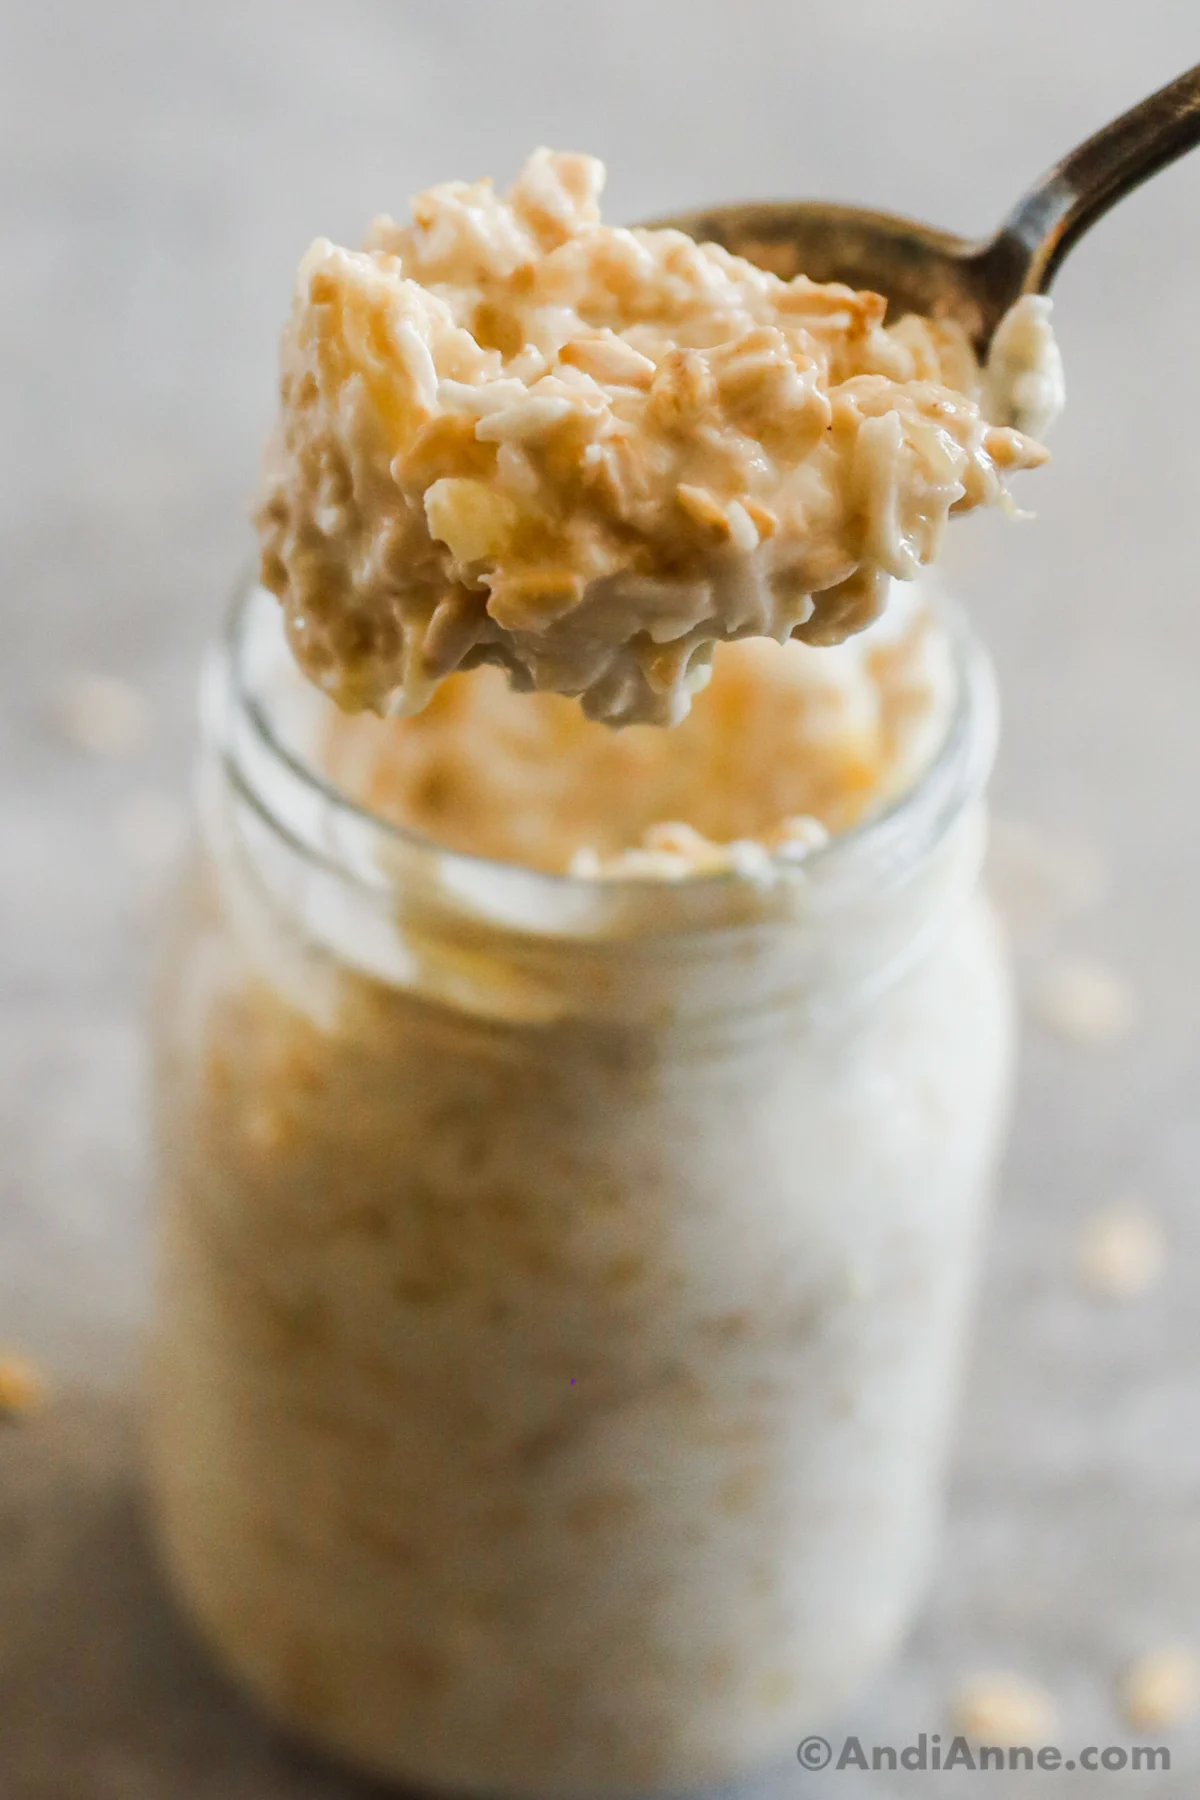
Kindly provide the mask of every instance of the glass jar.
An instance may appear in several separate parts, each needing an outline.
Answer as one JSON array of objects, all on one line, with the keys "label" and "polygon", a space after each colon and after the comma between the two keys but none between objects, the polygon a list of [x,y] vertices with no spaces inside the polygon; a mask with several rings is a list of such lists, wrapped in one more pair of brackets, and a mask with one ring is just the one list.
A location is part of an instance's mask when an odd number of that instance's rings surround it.
[{"label": "glass jar", "polygon": [[160,981],[156,1052],[161,1222],[152,1451],[157,1512],[170,1577],[223,1660],[282,1722],[369,1770],[462,1790],[549,1795],[679,1789],[731,1776],[822,1724],[898,1644],[926,1578],[984,1206],[1005,1111],[1012,1046],[1008,976],[978,884],[995,703],[984,656],[948,611],[959,699],[942,751],[906,798],[764,887],[724,875],[676,883],[558,878],[445,853],[366,814],[324,782],[304,751],[320,701],[291,670],[273,600],[250,593],[205,684],[199,846]]}]

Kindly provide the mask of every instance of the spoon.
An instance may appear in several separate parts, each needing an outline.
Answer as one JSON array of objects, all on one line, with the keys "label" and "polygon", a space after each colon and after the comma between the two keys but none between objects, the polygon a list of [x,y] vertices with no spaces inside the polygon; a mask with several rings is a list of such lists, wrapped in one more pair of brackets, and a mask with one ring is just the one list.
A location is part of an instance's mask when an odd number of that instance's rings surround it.
[{"label": "spoon", "polygon": [[982,360],[1004,313],[1021,295],[1047,293],[1067,253],[1089,228],[1124,196],[1200,142],[1200,68],[1198,64],[1097,132],[1047,172],[1015,206],[992,238],[974,241],[893,214],[824,202],[733,203],[658,219],[654,225],[678,228],[699,241],[713,241],[786,279],[801,273],[818,282],[838,281],[885,294],[895,315],[911,311],[960,322]]}]

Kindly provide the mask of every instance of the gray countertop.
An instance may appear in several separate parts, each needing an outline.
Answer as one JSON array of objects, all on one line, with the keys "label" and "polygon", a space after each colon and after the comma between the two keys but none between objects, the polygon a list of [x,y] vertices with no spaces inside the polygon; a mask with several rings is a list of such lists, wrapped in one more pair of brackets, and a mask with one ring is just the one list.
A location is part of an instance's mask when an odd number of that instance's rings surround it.
[{"label": "gray countertop", "polygon": [[[596,150],[611,163],[611,212],[631,218],[698,199],[807,191],[895,207],[961,229],[986,228],[1030,176],[1076,138],[1196,58],[1198,34],[1178,0],[1010,0],[1001,8],[941,0],[680,0],[541,3],[213,0],[202,10],[134,0],[0,0],[0,390],[4,397],[0,694],[0,1344],[33,1357],[52,1377],[54,1398],[42,1415],[0,1431],[0,1797],[13,1800],[350,1800],[364,1789],[283,1747],[224,1689],[161,1596],[138,1513],[137,1357],[146,1313],[146,1202],[141,1020],[147,940],[187,773],[195,665],[249,544],[243,509],[270,404],[274,339],[297,256],[317,230],[344,238],[433,178],[513,170],[536,141]],[[1061,955],[1093,957],[1130,986],[1135,1022],[1110,1048],[1082,1046],[1031,1024],[963,1421],[946,1543],[930,1604],[905,1655],[853,1721],[864,1741],[897,1743],[947,1727],[947,1700],[964,1671],[1001,1667],[1032,1676],[1058,1698],[1062,1746],[1129,1743],[1113,1698],[1120,1669],[1138,1651],[1200,1636],[1200,1050],[1199,609],[1195,573],[1200,532],[1200,157],[1129,201],[1074,257],[1057,291],[1071,397],[1032,525],[990,519],[955,529],[949,572],[995,648],[1006,700],[1006,738],[996,789],[1014,887],[1013,845],[1028,828],[1060,854],[1047,919],[1021,924],[1021,967],[1028,992]],[[1136,1191],[1165,1223],[1167,1276],[1139,1303],[1104,1305],[1078,1279],[1078,1237],[1089,1216]],[[70,670],[119,675],[146,701],[145,741],[122,756],[85,754]],[[929,1775],[801,1775],[794,1764],[763,1779],[771,1794],[906,1796],[929,1792]],[[1104,1794],[1178,1796],[1200,1783],[1200,1735],[1173,1732],[1173,1774],[1104,1776]],[[991,1775],[994,1794],[1092,1794],[1100,1776]],[[937,1793],[971,1793],[971,1777],[938,1776]]]}]

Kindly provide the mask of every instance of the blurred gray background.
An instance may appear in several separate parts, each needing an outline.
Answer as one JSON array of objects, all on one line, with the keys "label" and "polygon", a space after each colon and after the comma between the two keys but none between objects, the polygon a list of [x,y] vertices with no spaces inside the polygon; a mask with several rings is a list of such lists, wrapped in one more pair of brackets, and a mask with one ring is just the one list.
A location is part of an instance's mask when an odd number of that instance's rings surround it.
[{"label": "blurred gray background", "polygon": [[[705,199],[810,194],[876,203],[970,232],[991,227],[1025,182],[1087,131],[1200,57],[1200,15],[1179,0],[609,0],[602,6],[533,0],[209,0],[200,8],[131,0],[0,2],[0,570],[0,1348],[33,1356],[54,1381],[42,1415],[0,1431],[0,1796],[26,1800],[351,1800],[365,1790],[280,1746],[213,1676],[159,1595],[136,1515],[136,1366],[147,1300],[141,1011],[156,898],[181,831],[196,663],[250,547],[245,508],[272,399],[274,345],[297,259],[315,233],[355,242],[371,216],[438,178],[511,175],[533,144],[593,150],[610,163],[609,213],[625,220]],[[1006,699],[999,879],[1015,929],[1030,1013],[1014,1146],[1003,1185],[942,1561],[933,1598],[907,1654],[852,1721],[867,1742],[947,1729],[948,1703],[964,1672],[1011,1668],[1055,1695],[1062,1746],[1131,1742],[1114,1697],[1123,1666],[1142,1651],[1200,1637],[1200,1226],[1194,1201],[1200,1164],[1200,843],[1196,799],[1200,765],[1200,154],[1134,197],[1073,256],[1055,294],[1071,399],[1030,524],[975,520],[954,531],[948,571],[995,649]],[[1079,1239],[1092,1215],[1133,1195],[1166,1234],[1166,1276],[1138,1301],[1105,1303],[1079,1274]],[[1171,1733],[1172,1775],[990,1775],[993,1794],[1183,1795],[1200,1782],[1200,1738],[1185,1725]],[[775,1796],[968,1794],[972,1777],[802,1775],[794,1764],[763,1778]],[[1104,1002],[1093,1025],[1061,997],[1073,982]]]}]

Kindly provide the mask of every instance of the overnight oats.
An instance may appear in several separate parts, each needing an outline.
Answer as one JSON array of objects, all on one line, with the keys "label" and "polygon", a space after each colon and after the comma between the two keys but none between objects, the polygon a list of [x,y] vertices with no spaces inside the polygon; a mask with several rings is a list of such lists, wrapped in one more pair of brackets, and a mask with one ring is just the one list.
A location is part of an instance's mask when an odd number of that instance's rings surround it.
[{"label": "overnight oats", "polygon": [[160,982],[156,1054],[162,1211],[153,1447],[159,1525],[172,1580],[226,1664],[280,1721],[367,1769],[453,1789],[547,1795],[679,1789],[733,1776],[828,1720],[900,1640],[928,1570],[972,1283],[1007,1100],[1012,1029],[1005,963],[978,886],[995,705],[983,652],[927,580],[892,588],[932,558],[948,513],[1003,496],[1002,474],[1044,454],[1014,425],[1044,401],[1053,352],[1043,311],[1017,315],[1006,343],[1022,373],[1002,406],[951,328],[912,318],[884,326],[876,297],[778,279],[672,233],[618,232],[598,222],[596,164],[538,153],[504,203],[483,184],[422,195],[407,230],[382,221],[361,256],[320,246],[306,259],[283,353],[283,408],[260,515],[265,586],[247,590],[205,681],[199,843]]}]

